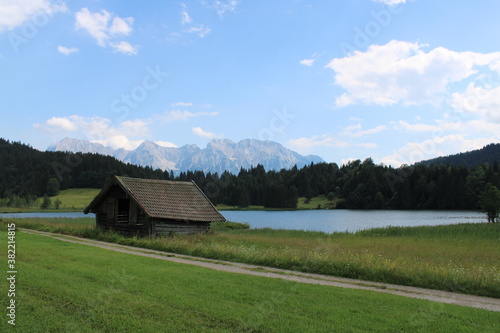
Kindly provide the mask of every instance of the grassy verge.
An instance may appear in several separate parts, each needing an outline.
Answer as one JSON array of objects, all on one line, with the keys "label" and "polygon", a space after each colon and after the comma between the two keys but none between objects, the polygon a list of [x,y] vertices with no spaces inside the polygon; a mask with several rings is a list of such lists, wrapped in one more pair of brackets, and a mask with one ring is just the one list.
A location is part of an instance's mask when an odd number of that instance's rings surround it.
[{"label": "grassy verge", "polygon": [[239,229],[239,224],[215,224],[211,233],[204,235],[147,238],[127,237],[108,232],[101,232],[94,228],[94,219],[88,218],[74,219],[56,218],[54,219],[13,219],[17,226],[47,231],[69,234],[123,244],[215,259],[241,262],[306,272],[361,279],[494,297],[500,298],[500,224],[464,224],[427,227],[393,227],[361,231],[354,234],[342,233],[327,234],[319,232],[310,232],[290,230],[250,229]]},{"label": "grassy verge", "polygon": [[[16,236],[17,253],[16,328],[11,327],[4,318],[0,324],[0,331],[35,332],[312,332],[397,332],[495,332],[498,327],[499,313],[365,291],[302,284],[288,281],[220,272],[203,268],[125,254],[18,232]],[[8,287],[5,278],[0,284],[2,292]],[[6,251],[0,251],[1,261],[6,262]],[[0,231],[0,239],[7,239],[6,231]]]}]

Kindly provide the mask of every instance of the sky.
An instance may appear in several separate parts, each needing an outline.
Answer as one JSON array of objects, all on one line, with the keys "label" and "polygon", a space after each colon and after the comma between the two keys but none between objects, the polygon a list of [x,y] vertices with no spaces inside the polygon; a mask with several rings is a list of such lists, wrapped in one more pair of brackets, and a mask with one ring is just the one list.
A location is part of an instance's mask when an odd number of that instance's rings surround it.
[{"label": "sky", "polygon": [[275,141],[304,155],[313,154],[340,165],[354,159],[372,158],[376,163],[397,166],[435,157],[477,149],[500,140],[500,0],[188,0],[184,1],[52,0],[0,0],[0,138],[27,143],[41,151],[65,137],[90,140],[114,148],[134,149],[146,139],[171,148],[193,143],[203,148],[213,139],[229,139],[236,142],[249,138]]}]

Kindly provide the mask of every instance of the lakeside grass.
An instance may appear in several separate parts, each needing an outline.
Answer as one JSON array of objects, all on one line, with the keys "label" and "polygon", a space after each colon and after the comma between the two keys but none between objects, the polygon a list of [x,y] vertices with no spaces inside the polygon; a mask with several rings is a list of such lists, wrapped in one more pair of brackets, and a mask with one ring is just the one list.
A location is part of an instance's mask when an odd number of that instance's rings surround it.
[{"label": "lakeside grass", "polygon": [[[45,237],[18,232],[16,236],[17,254],[16,329],[1,320],[0,331],[35,332],[273,332],[469,332],[497,332],[500,314],[496,312],[433,302],[367,291],[304,284],[288,281],[223,272],[105,250],[84,245],[69,243]],[[7,251],[0,251],[0,259],[5,262]],[[0,230],[0,239],[7,239],[7,233]],[[4,278],[0,289],[8,288]]]},{"label": "lakeside grass", "polygon": [[72,210],[81,211],[87,207],[88,205],[101,190],[100,189],[86,188],[76,188],[72,189],[61,190],[58,195],[50,198],[53,204],[58,198],[62,202],[59,210]]},{"label": "lakeside grass", "polygon": [[352,233],[327,233],[292,230],[248,229],[225,228],[228,224],[214,224],[211,233],[203,235],[160,237],[126,237],[108,232],[102,232],[94,228],[95,220],[91,218],[73,219],[8,219],[20,227],[69,234],[122,244],[214,259],[233,261],[306,272],[442,290],[500,298],[500,224],[463,224],[440,226],[400,227],[379,228]]},{"label": "lakeside grass", "polygon": [[[43,210],[40,207],[43,200],[43,197],[37,199],[33,206],[29,207],[0,207],[0,212],[5,213],[18,213],[41,212],[82,212],[100,191],[100,189],[86,188],[74,188],[72,189],[61,190],[57,196],[50,197],[52,208]],[[61,202],[59,209],[56,209],[52,206],[57,199]]]},{"label": "lakeside grass", "polygon": [[319,195],[319,196],[311,198],[310,202],[306,204],[306,198],[301,196],[298,200],[297,209],[331,209],[335,208],[337,199],[332,201],[334,202],[331,202],[327,199],[325,195]]}]

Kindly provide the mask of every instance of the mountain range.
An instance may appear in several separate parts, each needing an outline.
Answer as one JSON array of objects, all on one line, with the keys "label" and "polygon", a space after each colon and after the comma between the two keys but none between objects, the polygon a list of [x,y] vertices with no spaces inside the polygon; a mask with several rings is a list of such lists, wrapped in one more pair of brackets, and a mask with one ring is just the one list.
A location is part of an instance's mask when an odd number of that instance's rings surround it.
[{"label": "mountain range", "polygon": [[148,166],[177,173],[190,170],[197,170],[206,172],[219,173],[226,171],[236,174],[243,168],[248,169],[253,166],[260,164],[267,170],[291,169],[296,164],[298,168],[311,163],[320,163],[325,161],[320,157],[315,155],[304,156],[288,149],[276,142],[253,139],[246,139],[237,143],[227,139],[215,139],[209,142],[206,148],[201,148],[193,144],[188,144],[181,147],[163,147],[151,141],[145,141],[134,150],[116,149],[116,150],[98,143],[72,138],[65,138],[56,144],[47,148],[47,151],[60,151],[94,153],[112,156],[124,162],[142,166]]}]

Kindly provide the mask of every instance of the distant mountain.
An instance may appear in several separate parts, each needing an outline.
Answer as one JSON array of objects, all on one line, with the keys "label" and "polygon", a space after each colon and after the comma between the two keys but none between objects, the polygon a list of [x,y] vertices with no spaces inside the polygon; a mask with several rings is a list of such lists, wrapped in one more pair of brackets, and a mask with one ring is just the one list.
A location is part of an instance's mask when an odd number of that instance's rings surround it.
[{"label": "distant mountain", "polygon": [[492,166],[495,162],[500,163],[500,144],[490,144],[480,149],[471,151],[427,160],[415,164],[433,165],[437,165],[464,166],[470,168],[487,163],[491,164]]},{"label": "distant mountain", "polygon": [[61,151],[95,153],[112,156],[124,162],[142,166],[148,166],[165,170],[171,170],[177,173],[182,171],[195,170],[220,173],[227,171],[237,174],[241,168],[248,168],[262,164],[266,170],[290,169],[295,165],[299,167],[312,163],[320,163],[325,161],[320,157],[314,155],[304,156],[288,149],[276,142],[251,139],[243,140],[237,143],[227,139],[218,139],[210,141],[206,148],[202,149],[195,145],[185,145],[179,148],[169,147],[163,147],[151,141],[145,141],[134,150],[130,151],[122,149],[115,150],[97,143],[93,143],[88,141],[69,138],[65,138],[55,145],[48,148],[47,151]]}]

